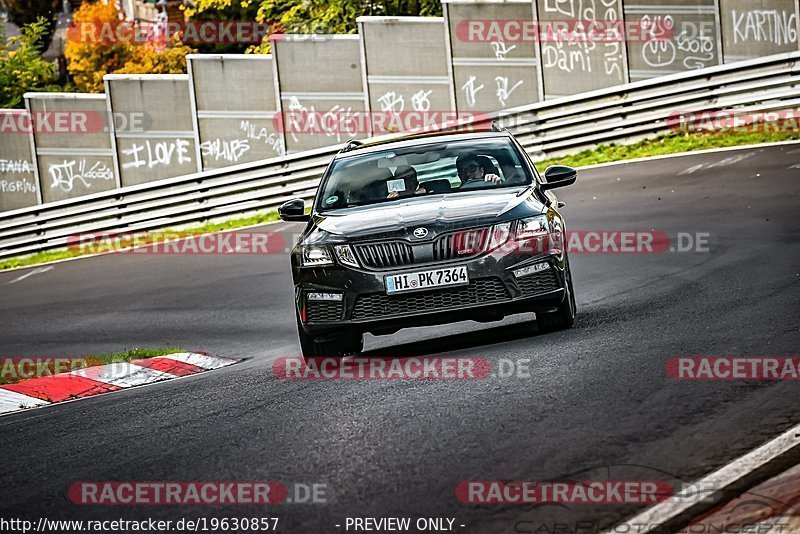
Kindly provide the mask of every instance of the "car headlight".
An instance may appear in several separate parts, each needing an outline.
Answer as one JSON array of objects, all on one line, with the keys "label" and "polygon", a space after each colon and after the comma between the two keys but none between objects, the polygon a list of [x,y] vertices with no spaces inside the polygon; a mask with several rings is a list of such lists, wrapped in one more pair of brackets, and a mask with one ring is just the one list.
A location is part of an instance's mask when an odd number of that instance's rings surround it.
[{"label": "car headlight", "polygon": [[327,247],[319,245],[311,245],[309,246],[303,246],[301,254],[301,263],[303,266],[310,267],[334,265]]},{"label": "car headlight", "polygon": [[359,266],[352,249],[349,245],[336,245],[334,248],[335,254],[337,259],[341,264],[354,267],[359,267]]},{"label": "car headlight", "polygon": [[508,241],[511,231],[511,222],[495,224],[492,228],[489,245],[486,250],[491,251],[503,246]]},{"label": "car headlight", "polygon": [[547,236],[550,232],[550,226],[546,215],[539,216],[517,220],[516,237],[519,240]]}]

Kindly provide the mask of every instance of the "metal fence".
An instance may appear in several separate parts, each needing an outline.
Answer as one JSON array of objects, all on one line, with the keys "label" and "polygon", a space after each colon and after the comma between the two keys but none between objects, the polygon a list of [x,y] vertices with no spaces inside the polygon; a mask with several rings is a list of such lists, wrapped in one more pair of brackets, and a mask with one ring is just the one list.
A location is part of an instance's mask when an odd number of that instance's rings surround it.
[{"label": "metal fence", "polygon": [[[733,110],[740,112],[762,112],[800,108],[800,53],[792,52],[646,80],[506,110],[487,116],[486,120],[497,120],[514,133],[535,160],[608,142],[620,142],[667,132],[677,112]],[[270,159],[166,179],[0,213],[0,259],[67,245],[74,234],[94,232],[133,232],[229,217],[234,215],[271,209],[292,197],[311,198],[327,164],[340,147],[338,145]]]}]

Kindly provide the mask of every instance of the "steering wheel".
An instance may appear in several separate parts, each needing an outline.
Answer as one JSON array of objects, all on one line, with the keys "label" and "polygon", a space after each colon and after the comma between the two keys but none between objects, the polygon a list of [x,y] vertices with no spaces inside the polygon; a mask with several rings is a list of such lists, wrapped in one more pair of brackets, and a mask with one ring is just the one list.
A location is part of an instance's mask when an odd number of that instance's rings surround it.
[{"label": "steering wheel", "polygon": [[466,182],[461,185],[458,190],[463,190],[480,188],[486,186],[492,186],[497,184],[491,182],[487,182],[482,179],[480,180],[474,180]]}]

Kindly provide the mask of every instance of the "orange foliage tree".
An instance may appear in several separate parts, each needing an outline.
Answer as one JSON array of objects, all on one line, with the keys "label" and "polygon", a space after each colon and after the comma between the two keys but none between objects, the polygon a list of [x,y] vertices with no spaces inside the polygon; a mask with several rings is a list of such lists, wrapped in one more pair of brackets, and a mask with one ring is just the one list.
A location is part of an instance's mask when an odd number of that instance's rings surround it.
[{"label": "orange foliage tree", "polygon": [[185,45],[175,36],[168,42],[145,40],[140,39],[136,29],[129,21],[124,21],[118,8],[112,3],[83,3],[74,13],[72,26],[68,29],[65,53],[67,60],[67,68],[77,89],[84,92],[103,92],[103,75],[114,73],[148,73],[157,74],[186,72],[186,61],[185,56],[195,50]]}]

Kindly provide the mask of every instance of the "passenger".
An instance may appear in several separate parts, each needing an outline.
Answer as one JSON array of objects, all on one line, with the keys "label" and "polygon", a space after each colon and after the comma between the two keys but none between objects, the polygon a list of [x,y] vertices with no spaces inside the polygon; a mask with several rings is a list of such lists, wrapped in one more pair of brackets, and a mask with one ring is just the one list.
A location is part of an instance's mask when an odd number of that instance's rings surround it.
[{"label": "passenger", "polygon": [[387,199],[403,198],[426,193],[425,187],[420,187],[415,169],[408,165],[397,167],[394,176],[394,180],[402,179],[404,182],[404,191],[393,191],[388,194]]}]

